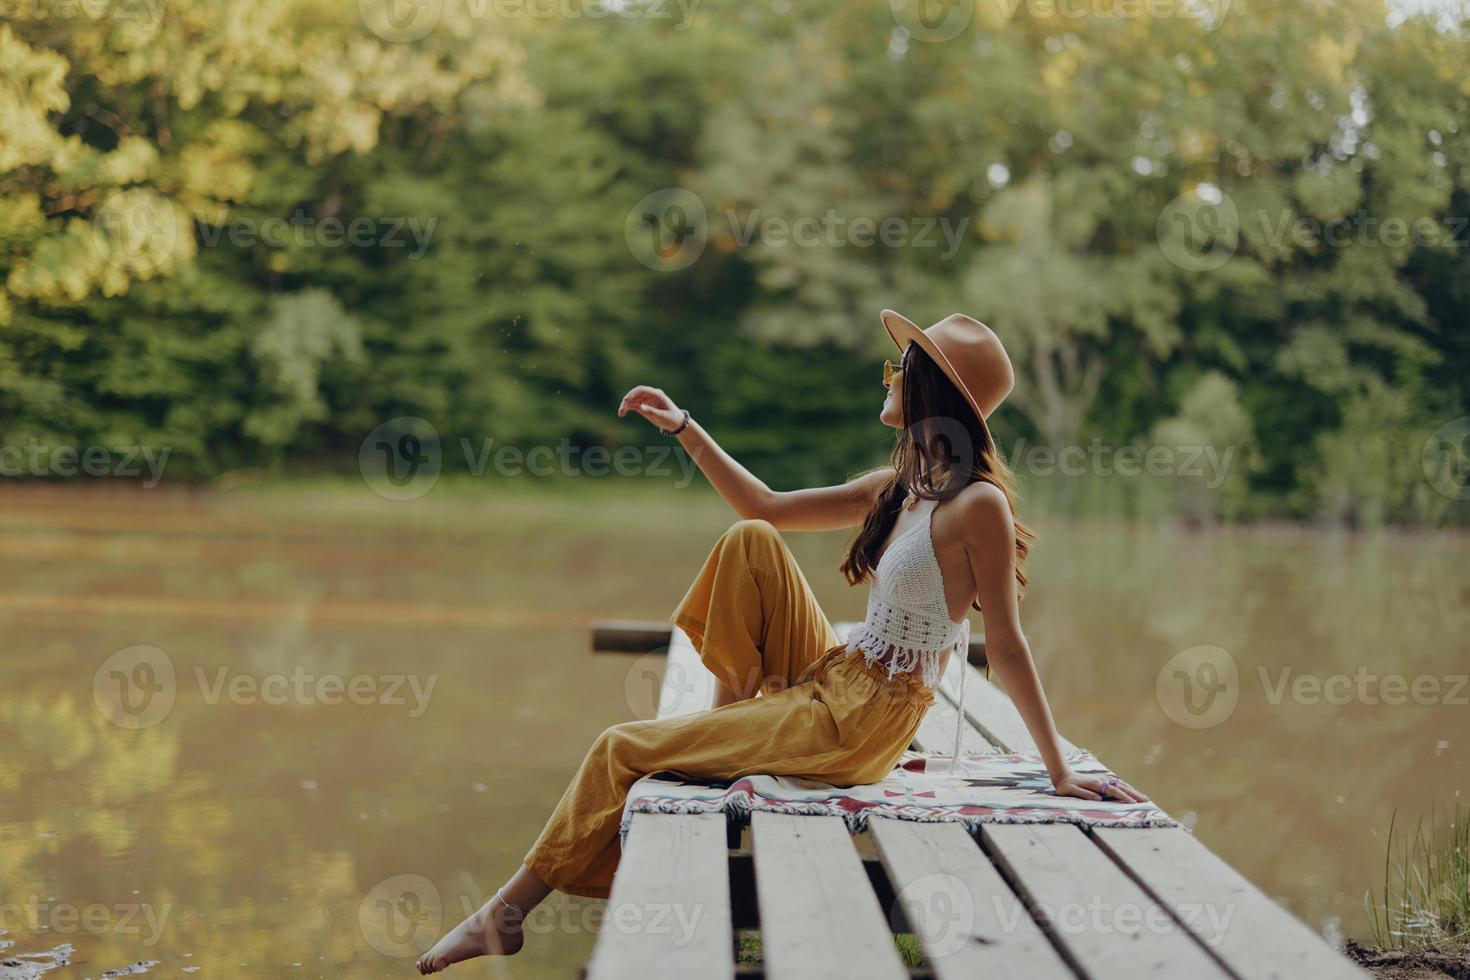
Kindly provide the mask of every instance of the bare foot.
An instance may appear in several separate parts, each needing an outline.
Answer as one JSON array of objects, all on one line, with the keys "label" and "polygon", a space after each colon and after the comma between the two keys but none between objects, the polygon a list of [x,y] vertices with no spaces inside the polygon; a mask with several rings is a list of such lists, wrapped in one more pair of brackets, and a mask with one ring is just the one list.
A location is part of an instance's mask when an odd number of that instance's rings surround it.
[{"label": "bare foot", "polygon": [[436,973],[457,962],[484,955],[511,955],[519,951],[524,941],[521,916],[505,906],[497,895],[443,937],[416,962],[420,974]]}]

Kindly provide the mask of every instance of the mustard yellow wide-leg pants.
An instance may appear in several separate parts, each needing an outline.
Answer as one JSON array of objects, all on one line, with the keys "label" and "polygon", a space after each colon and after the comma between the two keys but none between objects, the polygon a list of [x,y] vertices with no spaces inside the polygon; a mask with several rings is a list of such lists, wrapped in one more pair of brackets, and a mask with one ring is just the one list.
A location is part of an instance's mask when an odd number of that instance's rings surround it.
[{"label": "mustard yellow wide-leg pants", "polygon": [[744,700],[690,715],[616,724],[599,735],[523,863],[557,890],[586,897],[607,898],[620,855],[618,829],[628,790],[643,775],[667,771],[695,778],[730,780],[753,774],[805,776],[845,787],[875,782],[893,770],[935,696],[912,676],[886,677],[881,667],[864,664],[861,653],[840,643],[783,540],[768,521],[742,519],[722,535],[670,620],[689,635],[705,666]]}]

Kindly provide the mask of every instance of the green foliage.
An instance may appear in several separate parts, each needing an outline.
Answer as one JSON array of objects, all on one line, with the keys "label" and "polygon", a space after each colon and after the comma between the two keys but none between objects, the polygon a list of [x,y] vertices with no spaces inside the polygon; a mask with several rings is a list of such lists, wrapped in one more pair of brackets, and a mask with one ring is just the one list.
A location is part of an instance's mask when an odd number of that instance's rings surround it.
[{"label": "green foliage", "polygon": [[[1238,384],[1213,369],[1202,376],[1184,395],[1178,413],[1155,424],[1151,444],[1180,453],[1179,469],[1187,469],[1183,479],[1171,479],[1166,485],[1174,495],[1173,508],[1201,521],[1220,513],[1232,517],[1249,512],[1248,473],[1255,462],[1256,446],[1252,420],[1240,403]],[[1207,475],[1192,479],[1192,470],[1204,470],[1203,465],[1188,466],[1186,456],[1211,466]]]},{"label": "green foliage", "polygon": [[[428,419],[445,442],[621,444],[649,438],[641,423],[612,417],[619,396],[635,382],[663,386],[774,486],[838,480],[885,457],[875,365],[889,350],[875,314],[888,305],[926,323],[958,308],[992,324],[1012,349],[1019,384],[995,422],[1002,444],[1235,449],[1227,479],[1212,488],[1179,481],[1121,495],[1201,519],[1287,515],[1365,524],[1464,521],[1470,511],[1426,480],[1420,457],[1430,432],[1470,411],[1470,229],[1470,90],[1461,38],[1371,1],[1235,0],[1208,23],[1187,3],[1168,16],[1080,16],[1038,4],[977,4],[962,32],[942,43],[910,36],[887,0],[824,0],[775,6],[720,0],[658,7],[669,16],[518,18],[489,5],[445,3],[435,28],[408,44],[379,37],[350,0],[178,0],[100,16],[21,4],[0,28],[0,445],[168,445],[172,477],[209,478],[236,468],[351,470],[365,433],[404,414]],[[669,186],[698,195],[708,242],[692,265],[667,272],[641,265],[623,236],[634,203]],[[1200,263],[1220,199],[1235,208],[1221,263]],[[1397,240],[1383,230],[1392,218],[1439,229],[1429,240]],[[901,223],[898,244],[852,234],[861,221]],[[806,222],[823,229],[805,245],[764,232]]]}]

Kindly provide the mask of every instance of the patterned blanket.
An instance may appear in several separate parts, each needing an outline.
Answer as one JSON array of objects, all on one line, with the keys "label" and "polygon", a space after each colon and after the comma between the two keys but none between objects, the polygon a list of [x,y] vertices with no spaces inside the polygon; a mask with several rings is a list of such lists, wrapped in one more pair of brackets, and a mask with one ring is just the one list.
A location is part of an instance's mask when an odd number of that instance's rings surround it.
[{"label": "patterned blanket", "polygon": [[[949,774],[950,755],[909,750],[895,769],[877,784],[839,788],[814,779],[756,774],[730,781],[686,779],[671,771],[644,776],[631,787],[621,818],[620,840],[625,842],[634,812],[706,813],[723,812],[731,819],[744,823],[753,810],[842,817],[852,833],[862,832],[872,814],[917,821],[958,822],[973,834],[985,823],[1072,823],[1087,826],[1132,827],[1181,826],[1152,803],[1097,802],[1055,795],[1041,758],[1035,754],[964,754],[964,772]],[[1078,773],[1112,775],[1090,752],[1079,750],[1068,755],[1068,764]]]}]

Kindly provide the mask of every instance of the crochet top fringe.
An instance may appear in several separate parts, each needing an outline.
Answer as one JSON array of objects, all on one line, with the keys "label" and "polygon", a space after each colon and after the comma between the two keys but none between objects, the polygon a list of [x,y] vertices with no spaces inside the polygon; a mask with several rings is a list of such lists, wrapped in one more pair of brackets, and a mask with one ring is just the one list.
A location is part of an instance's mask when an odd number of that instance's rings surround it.
[{"label": "crochet top fringe", "polygon": [[939,661],[947,649],[967,651],[969,640],[968,617],[956,622],[949,618],[942,575],[932,544],[930,526],[931,506],[918,523],[893,541],[882,556],[875,571],[864,622],[850,630],[847,640],[849,646],[861,650],[867,663],[883,665],[889,678],[901,673],[917,672],[922,684],[931,689],[939,686]]}]

